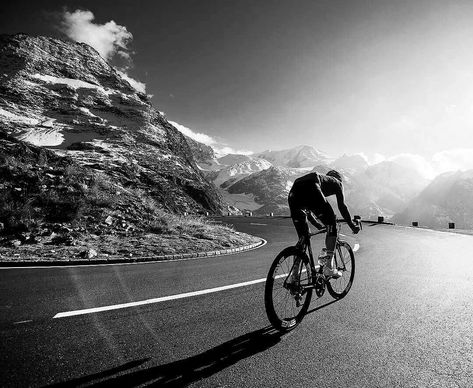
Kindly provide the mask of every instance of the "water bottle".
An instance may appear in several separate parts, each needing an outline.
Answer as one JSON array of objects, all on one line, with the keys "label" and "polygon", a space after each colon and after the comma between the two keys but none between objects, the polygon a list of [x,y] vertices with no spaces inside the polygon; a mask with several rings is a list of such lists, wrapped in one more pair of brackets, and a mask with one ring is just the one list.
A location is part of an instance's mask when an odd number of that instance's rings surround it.
[{"label": "water bottle", "polygon": [[319,254],[318,259],[318,264],[321,266],[325,265],[326,263],[327,249],[325,248],[323,248]]}]

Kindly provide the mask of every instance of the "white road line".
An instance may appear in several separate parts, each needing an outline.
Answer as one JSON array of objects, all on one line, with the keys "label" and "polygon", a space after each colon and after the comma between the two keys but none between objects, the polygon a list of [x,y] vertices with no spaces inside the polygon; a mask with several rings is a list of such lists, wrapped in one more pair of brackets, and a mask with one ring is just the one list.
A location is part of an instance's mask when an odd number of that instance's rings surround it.
[{"label": "white road line", "polygon": [[57,313],[53,318],[60,318],[78,315],[81,315],[113,310],[157,303],[185,298],[195,296],[208,294],[236,288],[243,287],[259,283],[265,282],[266,278],[256,280],[209,289],[191,292],[146,300],[115,305],[106,306],[94,308]]},{"label": "white road line", "polygon": [[259,223],[250,223],[250,225],[265,226],[267,226],[267,224]]},{"label": "white road line", "polygon": [[[61,318],[79,315],[83,315],[88,314],[119,309],[157,303],[185,298],[195,296],[208,294],[222,291],[256,284],[261,283],[266,281],[266,278],[263,278],[255,280],[241,283],[218,287],[210,289],[197,291],[163,297],[128,303],[80,310],[58,313],[52,318]],[[282,274],[274,277],[278,279],[287,276],[287,274]]]},{"label": "white road line", "polygon": [[[254,280],[220,287],[203,290],[179,294],[133,302],[126,303],[79,310],[58,313],[52,319],[81,315],[96,313],[100,312],[120,309],[145,305],[180,299],[223,291],[231,289],[243,287],[265,282],[267,278],[263,278]],[[357,242],[354,246],[355,253],[359,249],[359,245]],[[276,276],[277,279],[288,275],[287,274],[283,274]]]},{"label": "white road line", "polygon": [[32,320],[23,320],[25,321],[20,321],[12,323],[15,324],[13,325],[28,323],[28,322],[32,322]]},{"label": "white road line", "polygon": [[358,243],[355,243],[353,250],[355,252],[357,252],[359,250],[360,246]]}]

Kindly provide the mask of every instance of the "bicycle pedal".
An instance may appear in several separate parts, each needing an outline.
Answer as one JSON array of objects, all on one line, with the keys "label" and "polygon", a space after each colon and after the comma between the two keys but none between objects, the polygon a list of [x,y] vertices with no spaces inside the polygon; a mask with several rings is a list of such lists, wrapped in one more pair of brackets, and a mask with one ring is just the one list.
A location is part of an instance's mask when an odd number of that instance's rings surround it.
[{"label": "bicycle pedal", "polygon": [[320,275],[319,277],[318,275],[315,281],[315,290],[316,294],[318,297],[322,297],[324,295],[325,289],[325,279],[323,275]]}]

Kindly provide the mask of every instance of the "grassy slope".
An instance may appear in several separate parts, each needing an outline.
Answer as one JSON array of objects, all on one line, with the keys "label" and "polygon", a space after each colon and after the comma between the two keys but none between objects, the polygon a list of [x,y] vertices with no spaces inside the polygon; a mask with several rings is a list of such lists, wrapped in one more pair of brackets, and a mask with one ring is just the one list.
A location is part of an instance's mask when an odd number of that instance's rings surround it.
[{"label": "grassy slope", "polygon": [[3,178],[0,184],[0,222],[4,225],[0,234],[0,260],[33,260],[39,257],[46,259],[66,259],[81,258],[85,250],[92,248],[98,252],[97,258],[158,255],[226,249],[253,243],[257,241],[254,237],[238,233],[229,227],[213,223],[203,217],[177,215],[166,211],[141,189],[135,189],[120,182],[114,181],[101,172],[79,166],[72,159],[60,157],[45,149],[38,148],[2,135],[0,139],[0,174]]}]

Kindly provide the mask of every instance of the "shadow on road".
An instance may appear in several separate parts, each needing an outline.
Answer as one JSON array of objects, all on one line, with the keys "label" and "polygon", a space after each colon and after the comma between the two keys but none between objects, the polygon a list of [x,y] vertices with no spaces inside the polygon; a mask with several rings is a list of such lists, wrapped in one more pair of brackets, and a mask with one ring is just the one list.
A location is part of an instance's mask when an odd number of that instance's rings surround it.
[{"label": "shadow on road", "polygon": [[320,306],[319,306],[307,311],[306,315],[314,312],[321,309],[326,307],[330,305],[339,301],[341,299],[335,299],[331,301]]},{"label": "shadow on road", "polygon": [[[191,357],[166,364],[128,372],[129,370],[134,369],[151,360],[149,358],[130,362],[115,368],[94,374],[51,385],[48,387],[69,387],[88,386],[99,387],[122,386],[132,387],[139,386],[182,387],[210,376],[246,358],[264,351],[279,343],[283,334],[274,329],[270,325],[261,329],[248,333],[224,343],[202,353]],[[333,300],[306,312],[309,314],[326,307],[338,301]]]},{"label": "shadow on road", "polygon": [[[282,334],[270,327],[266,327],[238,337],[200,354],[181,360],[145,369],[138,370],[117,376],[110,376],[112,370],[70,381],[62,385],[54,386],[74,386],[81,385],[99,387],[121,386],[132,387],[137,386],[182,387],[210,376],[246,358],[266,350],[275,345],[280,341]],[[116,368],[116,374],[130,368],[126,364],[123,368]],[[142,362],[138,362],[137,367]]]},{"label": "shadow on road", "polygon": [[[264,351],[279,343],[283,334],[274,329],[270,325],[261,329],[248,333],[224,343],[202,353],[191,357],[166,364],[128,372],[126,371],[139,367],[150,359],[137,360],[102,372],[52,385],[50,387],[67,387],[90,386],[97,387],[124,386],[128,387],[141,386],[182,387],[210,376],[244,359]],[[326,307],[338,301],[334,300],[306,312],[309,314]]]},{"label": "shadow on road", "polygon": [[63,387],[68,387],[89,386],[93,385],[94,381],[106,378],[117,374],[123,371],[137,367],[146,362],[150,360],[149,358],[145,359],[132,361],[118,367],[114,368],[94,374],[70,380],[66,382],[53,384],[48,386],[49,388],[56,387],[54,388]]}]

